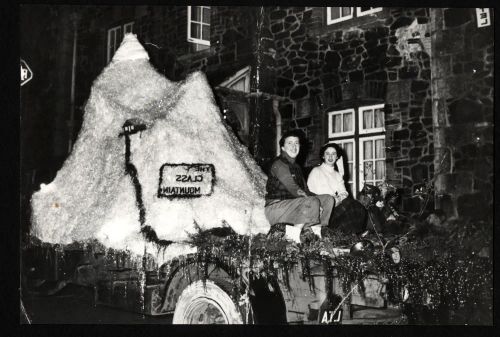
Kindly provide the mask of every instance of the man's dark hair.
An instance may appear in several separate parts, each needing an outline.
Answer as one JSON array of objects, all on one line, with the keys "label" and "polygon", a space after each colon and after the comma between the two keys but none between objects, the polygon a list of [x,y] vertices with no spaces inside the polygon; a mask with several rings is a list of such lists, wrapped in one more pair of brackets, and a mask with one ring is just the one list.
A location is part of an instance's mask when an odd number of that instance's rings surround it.
[{"label": "man's dark hair", "polygon": [[279,144],[281,149],[282,146],[283,148],[286,138],[291,137],[296,137],[298,138],[300,143],[302,142],[302,133],[300,130],[294,129],[295,130],[290,130],[284,133],[280,139]]},{"label": "man's dark hair", "polygon": [[335,149],[337,153],[337,157],[338,157],[342,156],[342,152],[341,148],[338,144],[334,143],[328,143],[324,145],[323,145],[320,150],[319,155],[322,162],[324,161],[323,158],[324,152],[330,147],[334,148]]}]

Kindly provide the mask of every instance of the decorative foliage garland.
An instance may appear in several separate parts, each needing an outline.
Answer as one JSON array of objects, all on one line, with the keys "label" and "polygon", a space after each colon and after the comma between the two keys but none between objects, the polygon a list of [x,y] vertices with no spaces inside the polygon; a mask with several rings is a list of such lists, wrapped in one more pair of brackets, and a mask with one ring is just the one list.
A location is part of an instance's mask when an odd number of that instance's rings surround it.
[{"label": "decorative foliage garland", "polygon": [[[345,294],[356,283],[363,287],[362,279],[369,275],[377,275],[387,286],[387,295],[390,302],[398,304],[409,303],[416,306],[424,306],[430,310],[446,308],[450,313],[479,306],[490,308],[491,313],[493,286],[492,262],[490,258],[479,256],[476,252],[463,252],[463,247],[444,245],[445,239],[434,236],[412,237],[407,241],[402,240],[399,246],[402,257],[401,262],[396,265],[379,249],[372,255],[353,256],[349,255],[337,255],[333,248],[341,246],[348,247],[360,240],[354,235],[343,235],[337,232],[334,236],[321,239],[308,244],[297,244],[283,240],[268,239],[264,234],[251,237],[237,235],[227,226],[191,234],[192,243],[198,247],[200,260],[210,257],[223,260],[238,270],[251,266],[260,270],[263,275],[275,275],[278,268],[282,268],[285,276],[293,264],[302,263],[304,273],[303,277],[313,281],[307,271],[311,261],[320,262],[335,269],[336,275],[340,280]],[[410,294],[409,300],[404,302],[405,290]],[[372,235],[370,237],[375,243],[378,238]],[[253,261],[245,260],[249,253]]]}]

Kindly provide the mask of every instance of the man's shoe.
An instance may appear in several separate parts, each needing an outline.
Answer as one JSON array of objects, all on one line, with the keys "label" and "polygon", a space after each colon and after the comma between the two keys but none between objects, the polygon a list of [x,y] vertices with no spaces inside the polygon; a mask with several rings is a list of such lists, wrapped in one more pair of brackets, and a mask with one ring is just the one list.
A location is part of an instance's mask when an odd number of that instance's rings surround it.
[{"label": "man's shoe", "polygon": [[308,227],[303,228],[301,233],[300,236],[300,242],[304,244],[308,244],[320,238],[313,232],[313,231],[310,226],[306,226]]}]

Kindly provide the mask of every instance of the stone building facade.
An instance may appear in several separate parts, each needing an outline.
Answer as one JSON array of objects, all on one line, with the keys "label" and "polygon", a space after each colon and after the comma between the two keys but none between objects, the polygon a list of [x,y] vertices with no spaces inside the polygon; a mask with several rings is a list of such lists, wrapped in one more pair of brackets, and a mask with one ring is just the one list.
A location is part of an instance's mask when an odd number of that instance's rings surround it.
[{"label": "stone building facade", "polygon": [[[384,104],[385,120],[385,174],[389,182],[403,188],[406,196],[411,194],[416,186],[432,176],[433,164],[433,140],[431,98],[429,9],[410,10],[396,9],[383,9],[375,14],[350,19],[336,24],[327,25],[325,8],[283,9],[277,8],[270,12],[271,28],[275,38],[278,57],[276,61],[277,91],[288,100],[283,106],[283,114],[292,122],[307,129],[310,136],[312,153],[318,153],[321,145],[329,139],[326,112],[354,108],[375,103]],[[301,118],[296,101],[305,99],[312,106],[308,108],[312,112],[309,117]],[[407,42],[417,35],[419,43],[416,48]],[[355,162],[360,163],[363,155],[357,150]],[[311,164],[319,161],[315,157]]]},{"label": "stone building facade", "polygon": [[[355,15],[347,20],[328,24],[328,9],[319,7],[285,8],[276,7],[269,10],[269,28],[274,40],[274,62],[270,67],[276,76],[275,94],[285,98],[279,109],[288,127],[301,127],[308,133],[310,154],[305,165],[316,164],[320,145],[333,138],[329,130],[328,112],[376,104],[383,104],[385,125],[385,179],[400,189],[406,197],[402,202],[404,210],[419,211],[424,207],[421,198],[415,197],[419,189],[429,184],[435,187],[435,205],[429,204],[427,208],[437,207],[444,210],[448,216],[477,217],[492,213],[493,205],[493,48],[493,26],[478,27],[479,18],[474,8],[383,8],[368,15]],[[360,144],[363,140],[360,136],[354,160],[358,167],[357,174],[366,170],[361,163],[364,159]],[[364,178],[357,176],[358,185]]]},{"label": "stone building facade", "polygon": [[[440,9],[433,9],[434,16],[431,29],[436,31],[433,41],[432,67],[433,111],[433,118],[435,153],[434,163],[444,163],[442,174],[436,176],[436,206],[452,216],[467,217],[473,219],[480,219],[493,214],[494,169],[493,157],[494,151],[494,111],[493,107],[494,91],[494,48],[492,16],[483,15],[485,9],[454,8]],[[478,23],[491,25],[478,28]]]},{"label": "stone building facade", "polygon": [[[417,212],[424,206],[414,193],[427,184],[435,186],[435,199],[426,206],[443,209],[450,216],[477,216],[476,207],[484,207],[486,213],[492,214],[493,173],[493,25],[479,27],[479,17],[475,8],[367,8],[353,7],[343,12],[330,7],[253,7],[219,6],[209,8],[209,38],[203,46],[188,40],[189,6],[107,6],[77,9],[78,26],[75,106],[83,107],[93,81],[109,61],[109,33],[118,27],[135,33],[150,55],[151,63],[171,80],[179,81],[195,69],[203,71],[213,88],[224,116],[263,167],[277,152],[276,140],[286,129],[299,128],[304,132],[306,155],[302,162],[307,169],[319,163],[318,153],[320,146],[331,139],[344,144],[346,164],[351,166],[349,179],[355,195],[365,181],[376,183],[385,180],[398,188],[404,196],[401,205],[405,210]],[[492,9],[488,17],[493,20]]]}]

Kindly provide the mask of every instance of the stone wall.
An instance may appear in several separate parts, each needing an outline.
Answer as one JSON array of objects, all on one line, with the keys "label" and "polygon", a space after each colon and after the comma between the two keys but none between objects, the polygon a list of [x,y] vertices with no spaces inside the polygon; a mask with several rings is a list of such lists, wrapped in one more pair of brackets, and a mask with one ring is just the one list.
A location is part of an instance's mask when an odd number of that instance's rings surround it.
[{"label": "stone wall", "polygon": [[[382,12],[330,25],[326,25],[326,8],[306,8],[302,7],[288,8],[275,7],[270,13],[270,22],[275,41],[276,94],[289,99],[281,107],[282,115],[290,127],[296,125],[304,127],[310,136],[309,155],[305,165],[313,165],[319,162],[317,155],[320,147],[326,140],[326,112],[344,104],[362,105],[366,101],[385,102],[387,174],[388,181],[401,188],[405,195],[410,195],[416,187],[432,177],[434,153],[433,146],[431,88],[429,10],[425,9],[384,8]],[[304,119],[294,118],[294,103],[307,98],[312,106],[310,118]],[[417,208],[410,198],[405,201],[405,209]]]},{"label": "stone wall", "polygon": [[491,217],[493,212],[493,100],[494,90],[493,85],[494,51],[493,24],[487,27],[478,28],[475,9],[466,8],[432,9],[432,21],[437,33],[433,40],[434,53],[433,58],[434,125],[436,132],[436,163],[443,163],[441,173],[436,178],[436,207],[443,209],[448,215],[475,219]]},{"label": "stone wall", "polygon": [[[491,200],[490,193],[476,193],[490,188],[492,179],[493,45],[491,28],[476,29],[473,10],[385,8],[380,12],[330,25],[326,25],[326,7],[251,7],[217,6],[212,8],[210,48],[195,52],[192,44],[186,41],[186,6],[138,6],[131,10],[124,6],[120,9],[105,7],[88,12],[80,27],[79,64],[77,75],[77,99],[82,107],[93,80],[105,65],[106,29],[132,20],[136,22],[135,31],[149,53],[153,65],[171,80],[182,80],[190,71],[201,70],[205,72],[210,83],[214,87],[247,65],[251,65],[252,91],[258,91],[268,96],[241,99],[248,102],[252,120],[249,138],[249,150],[258,156],[259,163],[264,163],[273,153],[266,145],[274,131],[272,105],[269,97],[279,97],[283,131],[298,127],[304,130],[308,142],[305,147],[308,155],[303,161],[307,168],[317,164],[319,148],[327,139],[326,112],[343,107],[354,107],[370,103],[385,103],[386,151],[386,178],[407,196],[435,177],[434,171],[439,170],[437,181],[439,199],[435,205],[441,208],[451,208],[456,213],[456,205],[468,205],[470,195],[481,195],[478,200]],[[404,209],[416,211],[423,206],[417,197],[403,200]],[[448,159],[442,161],[441,153],[449,153]],[[226,96],[219,93],[221,107]]]}]

